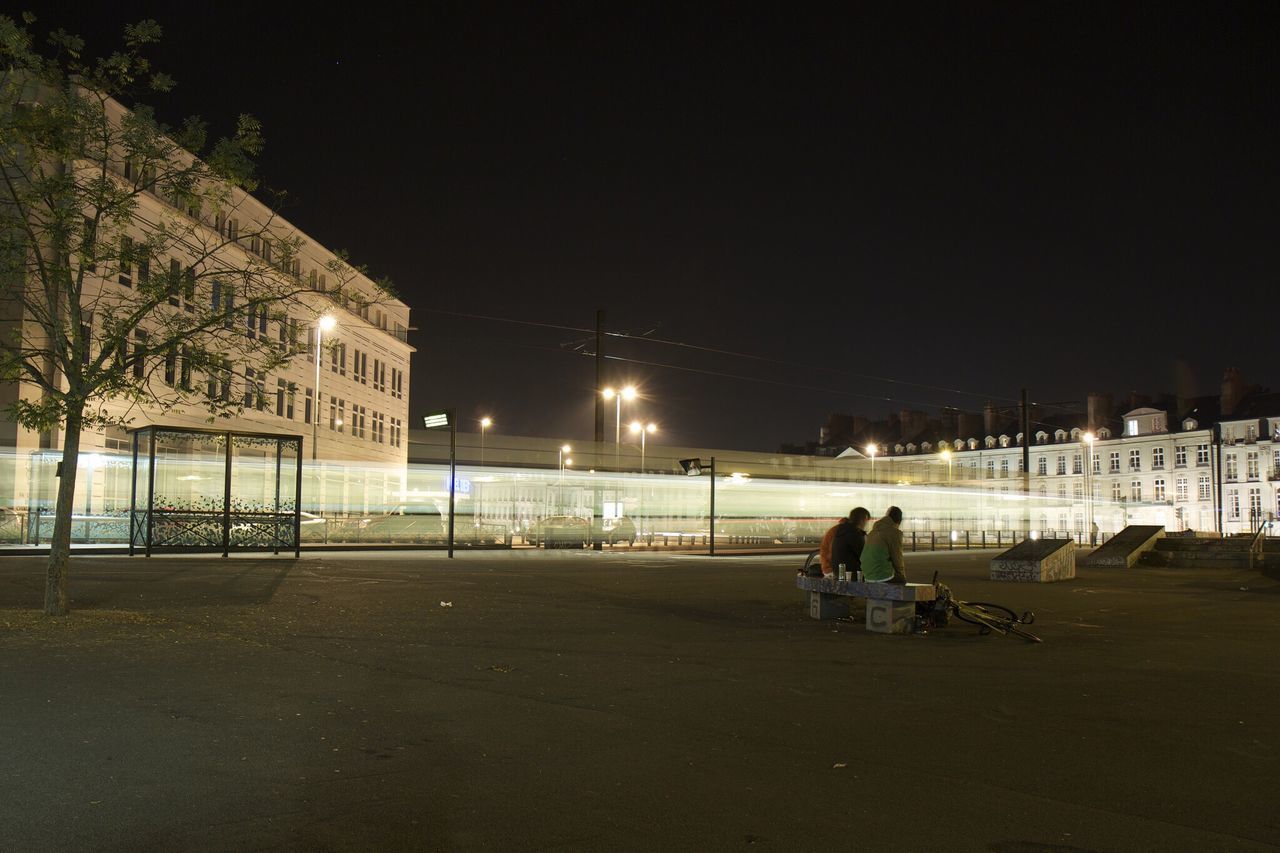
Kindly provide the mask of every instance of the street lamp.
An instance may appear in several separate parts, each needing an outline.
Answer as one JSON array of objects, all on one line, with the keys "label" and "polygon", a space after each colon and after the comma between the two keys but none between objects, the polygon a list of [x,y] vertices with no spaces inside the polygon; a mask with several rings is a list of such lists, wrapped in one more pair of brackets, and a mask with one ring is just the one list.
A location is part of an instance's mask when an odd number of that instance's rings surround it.
[{"label": "street lamp", "polygon": [[630,401],[635,399],[637,395],[637,390],[634,386],[628,385],[619,390],[609,387],[604,388],[601,395],[607,400],[615,400],[615,454],[620,443],[620,407],[623,399]]},{"label": "street lamp", "polygon": [[480,451],[480,467],[484,468],[485,440],[485,433],[488,427],[492,425],[493,421],[490,417],[486,416],[480,419],[481,434]]},{"label": "street lamp", "polygon": [[878,450],[874,444],[870,444],[866,447],[866,451],[871,460],[871,477],[873,484],[875,481],[875,458]]},{"label": "street lamp", "polygon": [[566,454],[571,452],[571,446],[565,443],[559,450],[559,459],[560,479],[561,485],[563,482],[563,475],[566,464],[571,465],[573,460],[569,459],[566,459]]},{"label": "street lamp", "polygon": [[1096,437],[1092,431],[1083,433],[1082,438],[1087,448],[1086,453],[1084,480],[1086,495],[1086,513],[1089,536],[1091,545],[1095,544],[1093,530],[1094,523],[1093,518],[1092,474],[1094,453],[1093,448]]},{"label": "street lamp", "polygon": [[641,424],[638,420],[630,424],[630,431],[634,434],[639,433],[641,441],[641,461],[640,472],[643,476],[645,469],[646,436],[657,431],[656,424],[652,423],[645,425]]},{"label": "street lamp", "polygon": [[321,374],[321,357],[323,336],[325,332],[331,331],[338,325],[336,320],[331,314],[325,314],[318,319],[317,326],[317,332],[315,370],[315,409],[312,420],[313,428],[312,457],[314,462],[317,458],[318,430],[321,407],[320,380]]},{"label": "street lamp", "polygon": [[[948,478],[948,487],[951,488],[952,484],[952,451],[948,448],[944,448],[939,455],[947,462]],[[953,521],[951,509],[951,502],[952,498],[949,494],[947,498],[948,506],[948,526],[951,539],[955,542],[956,533],[953,527]]]}]

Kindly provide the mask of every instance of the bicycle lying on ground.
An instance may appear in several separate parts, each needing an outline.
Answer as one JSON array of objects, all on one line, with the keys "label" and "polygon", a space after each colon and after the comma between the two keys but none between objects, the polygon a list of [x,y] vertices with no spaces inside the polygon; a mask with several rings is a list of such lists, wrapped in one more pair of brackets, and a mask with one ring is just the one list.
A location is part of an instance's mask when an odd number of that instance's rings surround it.
[{"label": "bicycle lying on ground", "polygon": [[933,603],[923,606],[924,612],[917,615],[922,630],[946,625],[952,615],[960,621],[978,626],[980,635],[995,633],[1017,636],[1029,642],[1040,643],[1042,639],[1024,628],[1035,621],[1035,612],[1025,611],[1020,615],[1005,606],[989,602],[971,602],[959,600],[952,595],[949,587],[938,583],[936,571],[932,583],[938,593]]}]

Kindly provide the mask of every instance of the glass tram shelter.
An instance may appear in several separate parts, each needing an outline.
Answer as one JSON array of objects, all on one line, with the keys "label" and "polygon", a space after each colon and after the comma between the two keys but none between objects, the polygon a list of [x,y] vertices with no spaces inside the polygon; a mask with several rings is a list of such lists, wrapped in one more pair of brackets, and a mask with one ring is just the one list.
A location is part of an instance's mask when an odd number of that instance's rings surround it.
[{"label": "glass tram shelter", "polygon": [[155,551],[220,551],[225,558],[231,551],[294,551],[294,557],[300,556],[302,465],[302,436],[238,432],[152,425],[132,430],[132,480],[129,519],[129,553],[140,547],[148,557]]}]

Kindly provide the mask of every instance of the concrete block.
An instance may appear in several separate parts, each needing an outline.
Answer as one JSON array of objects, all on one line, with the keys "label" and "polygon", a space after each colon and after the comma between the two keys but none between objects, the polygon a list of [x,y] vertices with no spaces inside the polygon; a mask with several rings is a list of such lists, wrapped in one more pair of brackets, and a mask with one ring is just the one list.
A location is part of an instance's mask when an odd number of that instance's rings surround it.
[{"label": "concrete block", "polygon": [[866,611],[866,629],[870,631],[901,634],[910,633],[914,625],[915,607],[914,603],[888,600],[868,599]]},{"label": "concrete block", "polygon": [[1047,583],[1074,579],[1076,575],[1076,544],[1071,540],[1027,540],[993,559],[990,566],[990,578],[994,581]]},{"label": "concrete block", "polygon": [[848,603],[839,596],[831,594],[818,592],[809,592],[809,614],[812,619],[833,619],[848,616],[849,610]]}]

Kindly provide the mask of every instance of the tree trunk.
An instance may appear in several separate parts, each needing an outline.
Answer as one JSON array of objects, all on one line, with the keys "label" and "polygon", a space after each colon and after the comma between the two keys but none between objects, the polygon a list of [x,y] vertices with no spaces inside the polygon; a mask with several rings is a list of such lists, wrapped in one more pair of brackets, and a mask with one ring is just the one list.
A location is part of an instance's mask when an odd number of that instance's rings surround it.
[{"label": "tree trunk", "polygon": [[50,543],[50,554],[47,566],[44,613],[49,616],[64,616],[68,614],[68,582],[69,558],[72,520],[82,422],[81,412],[71,411],[67,417],[64,432],[63,451],[55,511],[55,523]]}]

